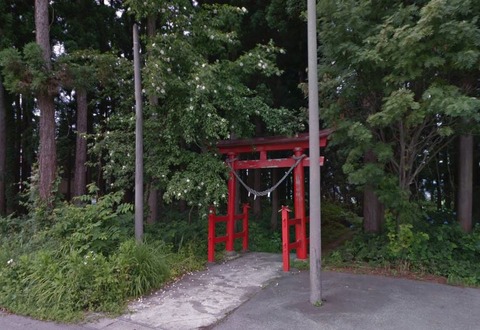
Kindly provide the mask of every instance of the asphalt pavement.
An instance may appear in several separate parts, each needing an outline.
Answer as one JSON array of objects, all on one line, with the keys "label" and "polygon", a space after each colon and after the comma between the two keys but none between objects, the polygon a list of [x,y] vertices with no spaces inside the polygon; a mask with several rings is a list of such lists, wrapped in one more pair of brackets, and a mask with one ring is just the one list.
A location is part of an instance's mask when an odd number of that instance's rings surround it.
[{"label": "asphalt pavement", "polygon": [[309,272],[292,270],[289,274],[282,272],[281,255],[262,253],[248,253],[236,259],[220,264],[209,265],[206,270],[189,275],[150,296],[133,301],[129,306],[129,312],[116,318],[101,317],[82,324],[60,324],[40,321],[14,315],[0,314],[0,330],[135,330],[226,329],[230,330],[273,329],[361,329],[453,330],[480,330],[480,289],[457,287],[433,283],[379,276],[329,272],[322,272],[322,296],[325,301],[321,308],[309,304]]}]

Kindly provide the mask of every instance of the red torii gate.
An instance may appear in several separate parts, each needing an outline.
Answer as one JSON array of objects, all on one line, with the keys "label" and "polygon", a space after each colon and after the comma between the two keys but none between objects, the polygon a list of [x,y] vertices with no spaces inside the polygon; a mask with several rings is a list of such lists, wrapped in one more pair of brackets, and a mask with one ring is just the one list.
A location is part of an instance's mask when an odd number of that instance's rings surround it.
[{"label": "red torii gate", "polygon": [[[306,259],[308,255],[307,230],[307,219],[305,207],[305,182],[304,167],[310,165],[310,160],[303,152],[309,148],[309,137],[307,132],[293,137],[270,137],[241,140],[224,140],[217,144],[219,152],[228,156],[226,162],[232,170],[228,182],[228,203],[226,216],[216,217],[213,210],[211,210],[209,228],[209,235],[208,258],[209,262],[214,262],[214,243],[226,242],[226,252],[234,252],[234,238],[243,238],[243,250],[248,249],[248,207],[244,205],[243,214],[235,216],[235,196],[237,180],[235,171],[243,169],[282,168],[293,168],[294,195],[294,219],[299,220],[295,224],[296,241],[295,246],[298,259]],[[291,158],[270,159],[267,152],[291,150],[293,154]],[[215,222],[226,221],[226,236],[215,238]],[[328,129],[319,132],[319,145],[324,148],[327,144],[327,138],[334,130]],[[243,153],[259,153],[259,159],[253,160],[237,160],[238,155]],[[244,232],[235,234],[235,222],[238,218],[244,220]],[[322,166],[324,158],[320,156],[319,162]]]}]

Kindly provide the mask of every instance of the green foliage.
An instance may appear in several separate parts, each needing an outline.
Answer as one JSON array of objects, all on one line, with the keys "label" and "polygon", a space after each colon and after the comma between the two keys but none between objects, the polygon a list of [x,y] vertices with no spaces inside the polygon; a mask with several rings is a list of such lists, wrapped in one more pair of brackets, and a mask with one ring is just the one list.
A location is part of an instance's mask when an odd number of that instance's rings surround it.
[{"label": "green foliage", "polygon": [[[92,186],[89,195],[80,197],[81,205],[62,203],[51,211],[49,225],[35,226],[37,214],[27,218],[19,219],[12,217],[0,219],[0,306],[14,312],[39,318],[61,321],[72,321],[82,319],[87,312],[120,313],[125,307],[128,299],[146,294],[183,274],[203,267],[206,253],[206,226],[204,222],[197,222],[193,225],[175,219],[153,230],[147,226],[146,239],[142,244],[133,240],[133,230],[132,205],[122,203],[122,193],[114,193],[96,198],[96,188]],[[164,234],[165,241],[155,233]],[[204,230],[194,230],[198,227]]]},{"label": "green foliage", "polygon": [[249,249],[253,251],[269,252],[274,253],[278,253],[282,251],[282,237],[280,231],[273,231],[269,228],[269,224],[265,222],[259,222],[253,221],[249,223]]},{"label": "green foliage", "polygon": [[[353,228],[357,228],[361,223],[361,219],[356,215],[341,204],[327,200],[323,200],[321,209],[322,225],[322,246],[325,248],[341,240],[352,231]],[[272,230],[270,222],[270,218],[271,210],[265,206],[262,212],[264,216],[249,222],[249,249],[255,251],[277,253],[281,253],[282,249],[282,241],[281,222],[277,230]],[[291,227],[290,237],[293,239],[294,235],[293,227]]]},{"label": "green foliage", "polygon": [[[234,6],[197,4],[179,1],[165,3],[156,1],[126,1],[125,5],[129,13],[142,18],[152,18],[153,13],[161,13],[162,20],[172,21],[144,39],[146,57],[142,75],[142,82],[146,98],[144,138],[145,164],[145,175],[155,188],[162,190],[164,201],[186,200],[190,206],[202,208],[210,204],[218,204],[226,198],[226,188],[224,183],[228,170],[214,148],[216,142],[234,135],[240,138],[253,136],[256,120],[261,119],[272,133],[279,134],[292,133],[300,127],[302,118],[298,118],[285,108],[273,108],[271,94],[265,86],[268,78],[282,74],[276,64],[277,56],[285,52],[270,42],[241,48],[239,36],[240,28],[247,10]],[[104,177],[108,178],[109,189],[115,190],[132,187],[134,144],[134,118],[129,111],[118,111],[110,117],[103,132],[97,133],[92,144],[94,153],[105,160]]]},{"label": "green foliage", "polygon": [[2,72],[5,78],[5,85],[8,90],[17,93],[24,93],[49,92],[52,88],[55,89],[55,79],[46,68],[44,62],[41,48],[37,43],[32,42],[25,45],[21,54],[16,48],[8,48],[0,52],[0,65],[2,67]]},{"label": "green foliage", "polygon": [[84,311],[118,312],[122,310],[127,298],[134,297],[150,292],[153,288],[157,288],[169,278],[169,272],[166,262],[166,251],[164,247],[148,243],[138,244],[133,240],[123,242],[118,250],[109,257],[91,251],[84,254],[73,248],[69,251],[41,250],[20,256],[1,268],[0,280],[2,284],[0,304],[13,311],[37,317],[67,321],[77,320],[83,316]]},{"label": "green foliage", "polygon": [[168,251],[163,244],[155,243],[146,243],[140,244],[131,239],[122,243],[115,258],[115,262],[119,278],[124,287],[125,292],[124,297],[137,297],[149,292],[153,289],[160,287],[169,277],[169,270],[166,259],[166,255]]},{"label": "green foliage", "polygon": [[175,211],[169,211],[164,215],[164,219],[154,224],[147,225],[145,228],[145,235],[147,240],[154,239],[160,239],[168,245],[175,251],[181,251],[185,245],[187,245],[191,242],[195,242],[199,244],[195,250],[201,254],[204,252],[206,256],[208,222],[206,216],[199,219],[192,220],[186,219],[186,215]]},{"label": "green foliage", "polygon": [[[328,126],[337,128],[332,142],[342,147],[342,152],[348,155],[343,168],[351,184],[361,187],[368,185],[374,188],[394,213],[400,214],[410,201],[411,187],[415,182],[421,182],[422,169],[457,135],[471,132],[473,126],[478,126],[480,104],[478,91],[474,87],[480,61],[480,28],[478,24],[479,5],[472,1],[448,1],[438,0],[409,2],[401,1],[334,1],[326,0],[319,3],[319,28],[322,56],[319,71],[321,79],[320,88],[323,109],[321,113]],[[366,162],[365,155],[371,151],[373,158]],[[467,117],[471,125],[464,125]]]},{"label": "green foliage", "polygon": [[343,239],[344,236],[349,234],[352,230],[361,227],[361,218],[359,217],[345,206],[340,203],[327,200],[322,200],[321,209],[322,235],[322,244],[326,247],[333,243]]},{"label": "green foliage", "polygon": [[471,234],[465,234],[455,221],[451,221],[450,214],[437,212],[414,223],[404,223],[397,226],[396,222],[391,215],[387,215],[387,224],[385,233],[377,235],[357,233],[353,239],[327,257],[327,264],[340,265],[351,265],[359,263],[366,263],[375,267],[390,267],[431,274],[447,277],[450,283],[480,286],[480,229],[478,225]]},{"label": "green foliage", "polygon": [[80,254],[84,254],[90,251],[108,256],[112,251],[117,249],[121,241],[131,233],[126,224],[134,221],[131,213],[134,205],[121,203],[122,199],[122,193],[118,192],[103,196],[98,198],[94,195],[82,196],[81,201],[88,202],[95,200],[94,204],[88,204],[81,206],[77,206],[73,204],[64,203],[56,208],[53,212],[54,224],[46,234],[62,243],[61,248],[67,250],[73,246]]}]

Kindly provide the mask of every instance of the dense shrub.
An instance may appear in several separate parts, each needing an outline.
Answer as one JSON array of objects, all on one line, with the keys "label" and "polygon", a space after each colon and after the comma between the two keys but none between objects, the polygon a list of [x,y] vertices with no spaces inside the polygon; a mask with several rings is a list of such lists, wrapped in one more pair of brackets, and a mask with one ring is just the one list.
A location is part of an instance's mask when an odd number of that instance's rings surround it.
[{"label": "dense shrub", "polygon": [[[204,255],[199,259],[199,251],[203,251],[203,247],[198,249],[192,238],[179,245],[164,242],[161,236],[156,237],[150,233],[142,244],[133,241],[133,218],[131,205],[121,203],[121,195],[113,193],[100,198],[94,203],[78,205],[63,203],[49,213],[49,221],[35,227],[37,213],[23,219],[9,218],[0,219],[0,306],[14,312],[40,318],[61,321],[69,321],[81,319],[86,312],[97,311],[111,313],[117,313],[123,310],[128,299],[148,293],[183,273],[201,268],[204,264]],[[177,230],[178,224],[172,221],[172,229],[164,224],[159,226],[168,233]],[[85,196],[84,202],[92,200],[93,196]]]},{"label": "dense shrub", "polygon": [[379,235],[356,233],[354,238],[338,250],[330,254],[327,259],[327,263],[334,264],[351,265],[360,262],[376,266],[401,267],[409,270],[424,272],[447,277],[449,282],[470,285],[480,285],[480,228],[479,224],[471,234],[465,234],[456,222],[451,221],[450,215],[446,214],[444,220],[439,221],[440,214],[436,214],[435,217],[429,216],[414,223],[397,224],[387,212],[387,223],[385,232]]}]

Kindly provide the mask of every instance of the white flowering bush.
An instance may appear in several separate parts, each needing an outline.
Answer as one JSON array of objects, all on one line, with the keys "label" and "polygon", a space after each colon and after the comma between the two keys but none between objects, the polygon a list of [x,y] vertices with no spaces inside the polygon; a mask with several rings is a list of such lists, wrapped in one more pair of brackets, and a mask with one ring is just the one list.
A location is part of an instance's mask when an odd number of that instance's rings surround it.
[{"label": "white flowering bush", "polygon": [[[239,40],[242,21],[247,12],[246,8],[224,5],[201,5],[179,0],[170,2],[130,0],[124,3],[128,12],[142,20],[158,12],[162,25],[157,27],[156,34],[143,39],[144,64],[142,74],[143,95],[145,100],[144,117],[144,179],[147,184],[161,190],[165,201],[184,200],[193,207],[204,207],[210,204],[224,202],[228,170],[215,149],[215,142],[232,137],[253,137],[256,123],[259,119],[272,134],[290,134],[294,129],[301,129],[299,123],[304,120],[285,108],[274,108],[265,81],[271,76],[279,76],[281,72],[276,65],[276,56],[285,52],[270,42],[245,49]],[[98,156],[99,161],[90,165],[102,166],[102,175],[107,191],[119,191],[133,188],[135,147],[135,118],[132,110],[133,102],[130,97],[124,97],[131,102],[130,107],[122,103],[99,127],[91,145],[93,153]],[[112,95],[124,94],[123,87]]]}]

